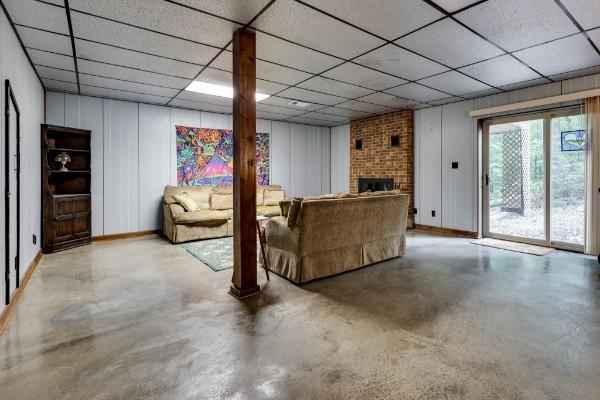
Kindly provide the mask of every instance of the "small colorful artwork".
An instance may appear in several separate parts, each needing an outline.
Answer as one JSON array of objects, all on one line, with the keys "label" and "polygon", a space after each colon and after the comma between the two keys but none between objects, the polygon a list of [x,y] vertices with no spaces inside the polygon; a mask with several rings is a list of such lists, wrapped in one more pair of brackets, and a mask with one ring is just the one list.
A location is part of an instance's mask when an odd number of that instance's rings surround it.
[{"label": "small colorful artwork", "polygon": [[[176,125],[177,177],[179,186],[192,185],[231,185],[233,181],[233,134],[231,130],[183,127]],[[257,174],[257,183],[263,185],[269,185],[269,166],[270,158],[269,133],[257,133],[257,154],[256,158]]]},{"label": "small colorful artwork", "polygon": [[580,151],[585,150],[586,146],[586,134],[585,130],[576,130],[574,131],[565,131],[561,132],[561,151],[565,152],[568,151]]}]

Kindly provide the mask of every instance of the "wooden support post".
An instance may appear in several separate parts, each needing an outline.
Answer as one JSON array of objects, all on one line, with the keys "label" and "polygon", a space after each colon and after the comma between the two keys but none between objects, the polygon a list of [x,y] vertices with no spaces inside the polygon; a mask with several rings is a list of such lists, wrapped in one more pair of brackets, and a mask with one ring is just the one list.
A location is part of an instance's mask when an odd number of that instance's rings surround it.
[{"label": "wooden support post", "polygon": [[256,150],[256,37],[253,31],[241,29],[234,33],[233,40],[233,88],[234,92],[233,103],[234,168],[233,175],[234,207],[234,267],[232,283],[229,293],[240,300],[260,293],[260,288],[257,284],[256,208],[256,168],[255,164]]}]

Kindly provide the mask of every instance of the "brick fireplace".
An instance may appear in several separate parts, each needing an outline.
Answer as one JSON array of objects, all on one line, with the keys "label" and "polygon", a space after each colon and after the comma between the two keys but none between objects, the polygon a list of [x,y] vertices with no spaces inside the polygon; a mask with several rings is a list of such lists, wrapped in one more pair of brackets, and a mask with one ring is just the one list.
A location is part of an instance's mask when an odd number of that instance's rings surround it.
[{"label": "brick fireplace", "polygon": [[362,178],[362,182],[369,181],[364,178],[374,178],[381,181],[390,182],[384,179],[393,179],[394,187],[409,195],[409,211],[408,222],[409,226],[413,226],[413,202],[414,198],[413,175],[413,111],[406,110],[353,121],[350,126],[351,147],[350,156],[350,190],[355,193],[359,191],[359,179]]}]

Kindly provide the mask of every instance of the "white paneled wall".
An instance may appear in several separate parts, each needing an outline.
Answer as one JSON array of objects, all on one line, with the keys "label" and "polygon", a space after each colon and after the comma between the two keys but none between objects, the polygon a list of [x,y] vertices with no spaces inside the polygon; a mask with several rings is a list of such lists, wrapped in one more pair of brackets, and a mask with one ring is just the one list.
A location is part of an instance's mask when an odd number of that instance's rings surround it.
[{"label": "white paneled wall", "polygon": [[[20,244],[21,248],[20,269],[21,278],[26,273],[28,267],[40,248],[40,213],[41,209],[40,190],[41,185],[40,178],[40,125],[44,119],[44,92],[42,87],[17,40],[15,35],[4,12],[0,11],[0,80],[1,84],[0,97],[0,124],[2,131],[0,138],[0,152],[2,161],[0,163],[0,185],[4,188],[4,154],[5,148],[4,137],[5,115],[5,80],[9,80],[20,110],[21,160],[21,187]],[[5,272],[5,241],[4,194],[0,198],[0,207],[3,211],[0,218],[0,271]],[[3,308],[5,288],[4,279],[0,279],[0,295],[2,299],[0,307],[1,312]],[[33,243],[33,235],[37,237],[36,244]],[[14,132],[11,132],[11,140],[14,140]]]},{"label": "white paneled wall", "polygon": [[[414,219],[417,224],[469,231],[473,232],[477,231],[477,144],[476,123],[467,113],[473,109],[473,101],[470,100],[416,111],[414,116],[415,144],[415,206],[418,212]],[[458,168],[452,168],[452,162],[458,163]],[[435,210],[435,217],[431,214]]]},{"label": "white paneled wall", "polygon": [[350,185],[349,175],[350,167],[350,125],[344,125],[342,126],[331,128],[331,191],[334,193],[345,192],[349,191]]},{"label": "white paneled wall", "polygon": [[[177,185],[175,125],[220,129],[232,129],[232,118],[228,115],[157,106],[52,92],[47,92],[47,123],[92,129],[92,228],[94,236],[161,229],[162,223],[162,211],[160,207],[164,185]],[[290,196],[316,195],[330,192],[329,166],[330,162],[330,128],[325,128],[264,120],[257,120],[257,132],[271,133],[271,183],[281,184]]]}]

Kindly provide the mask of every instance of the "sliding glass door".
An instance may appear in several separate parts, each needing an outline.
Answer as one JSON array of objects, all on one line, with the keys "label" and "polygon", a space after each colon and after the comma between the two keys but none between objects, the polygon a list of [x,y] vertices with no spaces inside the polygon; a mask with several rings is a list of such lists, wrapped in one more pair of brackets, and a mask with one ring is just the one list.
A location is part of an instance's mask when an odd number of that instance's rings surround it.
[{"label": "sliding glass door", "polygon": [[545,113],[485,121],[484,127],[484,236],[544,245],[577,249],[582,248],[585,235],[585,143],[584,118],[580,109],[549,113]]}]

